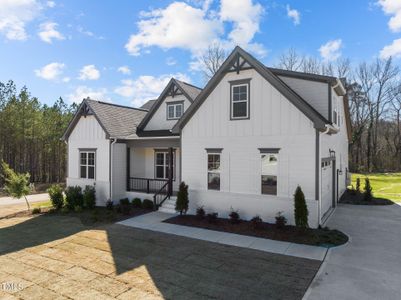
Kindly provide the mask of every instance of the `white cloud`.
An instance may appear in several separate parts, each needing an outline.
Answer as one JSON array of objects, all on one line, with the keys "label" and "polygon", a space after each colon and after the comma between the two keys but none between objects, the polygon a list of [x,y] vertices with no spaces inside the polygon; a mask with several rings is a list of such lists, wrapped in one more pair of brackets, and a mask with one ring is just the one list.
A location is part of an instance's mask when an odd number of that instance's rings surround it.
[{"label": "white cloud", "polygon": [[49,8],[51,8],[55,7],[56,3],[53,1],[47,1],[46,4]]},{"label": "white cloud", "polygon": [[31,21],[39,15],[41,8],[41,6],[39,2],[35,0],[0,0],[0,34],[4,34],[6,38],[10,40],[24,40],[28,37],[25,28],[26,24]]},{"label": "white cloud", "polygon": [[388,25],[391,31],[395,32],[399,32],[401,29],[401,1],[399,0],[380,0],[376,3],[381,6],[383,11],[387,14],[389,15],[393,15],[390,19],[388,23]]},{"label": "white cloud", "polygon": [[59,78],[62,74],[66,64],[55,62],[52,63],[48,64],[41,68],[34,71],[36,75],[37,76],[46,80],[58,80]]},{"label": "white cloud", "polygon": [[136,56],[140,55],[141,49],[151,46],[157,46],[166,49],[176,47],[189,50],[194,53],[206,48],[209,43],[217,38],[219,34],[223,32],[223,28],[220,22],[215,19],[208,18],[205,11],[199,8],[193,7],[183,2],[173,2],[164,9],[156,9],[147,13],[141,12],[142,19],[137,23],[139,32],[130,36],[129,40],[125,46],[129,54]]},{"label": "white cloud", "polygon": [[97,69],[96,69],[95,65],[86,65],[80,70],[80,74],[78,78],[78,79],[83,80],[96,80],[100,78],[100,71]]},{"label": "white cloud", "polygon": [[71,78],[69,77],[65,77],[61,80],[65,83],[66,83],[70,82]]},{"label": "white cloud", "polygon": [[174,74],[165,74],[158,77],[146,75],[140,76],[134,80],[121,80],[122,85],[117,87],[114,92],[123,97],[128,98],[132,98],[132,103],[135,107],[139,107],[148,100],[157,98],[168,83],[172,77],[186,82],[190,82],[190,78],[186,75],[181,73]]},{"label": "white cloud", "polygon": [[55,29],[58,25],[58,24],[54,22],[48,22],[40,24],[40,30],[38,34],[41,40],[48,43],[52,44],[52,39],[59,40],[64,40],[65,38],[60,32]]},{"label": "white cloud", "polygon": [[[254,4],[252,0],[222,0],[218,11],[210,10],[210,5],[211,1],[206,1],[199,5],[192,6],[188,3],[176,1],[164,8],[152,10],[148,12],[141,12],[140,15],[142,19],[137,23],[138,33],[131,35],[125,46],[130,55],[139,56],[147,47],[156,46],[163,49],[178,48],[189,50],[193,56],[198,56],[211,44],[215,42],[220,42],[226,49],[232,49],[235,45],[239,45],[257,53],[262,56],[267,53],[261,44],[252,43],[253,36],[259,31],[259,25],[261,17],[264,11],[260,4]],[[224,29],[225,25],[229,25],[231,29],[225,36]]]},{"label": "white cloud", "polygon": [[166,59],[166,63],[168,66],[172,66],[176,64],[177,62],[173,57],[169,57]]},{"label": "white cloud", "polygon": [[239,0],[235,1],[229,0],[221,0],[220,13],[220,17],[222,21],[231,22],[233,27],[232,31],[228,35],[229,42],[233,45],[239,45],[243,47],[247,47],[251,42],[254,36],[259,30],[259,24],[263,11],[263,7],[259,4],[253,4],[252,0]]},{"label": "white cloud", "polygon": [[106,88],[101,88],[95,89],[85,86],[78,86],[74,91],[66,96],[67,100],[71,103],[76,102],[74,103],[79,103],[85,98],[89,97],[89,98],[94,100],[111,102],[111,99],[107,96],[108,92]]},{"label": "white cloud", "polygon": [[103,40],[106,39],[102,36],[98,36],[91,31],[85,29],[81,26],[77,26],[77,31],[83,35],[94,38],[98,40]]},{"label": "white cloud", "polygon": [[399,58],[401,58],[401,39],[397,39],[393,41],[392,44],[385,46],[380,52],[380,56],[382,59],[386,59],[390,57]]},{"label": "white cloud", "polygon": [[121,66],[116,70],[119,72],[125,75],[130,75],[131,73],[131,71],[129,67],[127,66]]},{"label": "white cloud", "polygon": [[290,7],[290,5],[287,5],[286,8],[287,12],[287,16],[291,19],[292,19],[294,25],[299,25],[300,23],[300,18],[301,16],[299,11]]},{"label": "white cloud", "polygon": [[323,59],[327,61],[332,61],[337,59],[341,56],[342,40],[340,39],[335,39],[337,40],[332,40],[327,42],[327,43],[322,45],[319,49],[320,54]]}]

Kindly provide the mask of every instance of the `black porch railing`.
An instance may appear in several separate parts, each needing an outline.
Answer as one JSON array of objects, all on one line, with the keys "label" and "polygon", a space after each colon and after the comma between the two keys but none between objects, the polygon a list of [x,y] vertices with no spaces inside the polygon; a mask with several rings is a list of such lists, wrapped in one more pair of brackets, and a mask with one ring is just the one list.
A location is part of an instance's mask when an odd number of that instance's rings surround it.
[{"label": "black porch railing", "polygon": [[144,178],[130,177],[129,179],[128,190],[131,191],[136,191],[148,193],[157,193],[164,186],[168,183],[168,179],[156,179]]}]

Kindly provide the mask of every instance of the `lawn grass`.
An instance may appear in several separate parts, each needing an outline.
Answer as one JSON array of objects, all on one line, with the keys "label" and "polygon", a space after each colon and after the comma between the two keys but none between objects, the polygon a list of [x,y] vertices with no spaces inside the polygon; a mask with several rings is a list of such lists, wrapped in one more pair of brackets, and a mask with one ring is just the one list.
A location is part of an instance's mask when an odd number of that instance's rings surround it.
[{"label": "lawn grass", "polygon": [[370,182],[373,189],[373,193],[374,197],[387,199],[391,200],[395,202],[401,202],[401,173],[378,173],[362,174],[352,173],[352,184],[355,188],[356,184],[356,180],[358,177],[361,178],[361,188],[363,191],[364,185],[364,180],[367,176],[370,180]]},{"label": "lawn grass", "polygon": [[52,202],[50,200],[46,200],[48,201],[36,202],[31,203],[31,207],[34,208],[45,208],[52,207]]}]

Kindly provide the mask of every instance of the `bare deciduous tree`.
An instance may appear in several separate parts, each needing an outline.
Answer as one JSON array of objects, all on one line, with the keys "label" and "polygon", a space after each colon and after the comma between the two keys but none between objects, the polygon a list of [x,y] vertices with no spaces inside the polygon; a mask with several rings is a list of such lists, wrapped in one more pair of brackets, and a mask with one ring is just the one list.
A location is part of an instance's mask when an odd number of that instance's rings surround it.
[{"label": "bare deciduous tree", "polygon": [[218,70],[223,63],[227,56],[227,53],[222,47],[219,43],[214,43],[208,47],[207,51],[202,55],[201,60],[202,65],[203,69],[203,73],[205,77],[205,79],[209,80]]}]

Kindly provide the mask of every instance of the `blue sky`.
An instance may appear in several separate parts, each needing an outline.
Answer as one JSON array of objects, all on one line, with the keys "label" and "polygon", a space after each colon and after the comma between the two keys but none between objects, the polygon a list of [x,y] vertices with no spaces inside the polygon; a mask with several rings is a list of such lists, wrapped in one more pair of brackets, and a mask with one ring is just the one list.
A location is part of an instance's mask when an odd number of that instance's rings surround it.
[{"label": "blue sky", "polygon": [[20,89],[24,84],[43,103],[51,104],[60,96],[69,102],[80,102],[85,96],[120,104],[138,106],[146,100],[155,98],[172,76],[202,87],[205,83],[199,67],[199,58],[210,43],[217,42],[228,50],[239,44],[269,66],[274,65],[282,52],[291,47],[303,54],[310,55],[329,61],[340,57],[349,58],[355,63],[393,56],[398,65],[401,61],[401,0],[364,1],[360,0],[312,1],[229,0],[147,1],[84,1],[0,0],[0,81],[14,80]]}]

